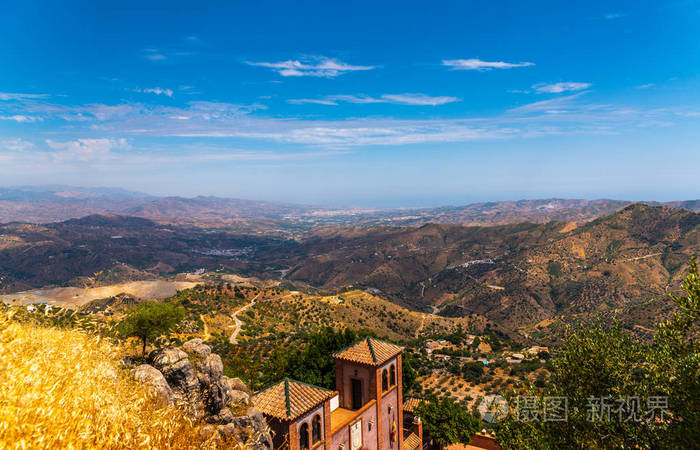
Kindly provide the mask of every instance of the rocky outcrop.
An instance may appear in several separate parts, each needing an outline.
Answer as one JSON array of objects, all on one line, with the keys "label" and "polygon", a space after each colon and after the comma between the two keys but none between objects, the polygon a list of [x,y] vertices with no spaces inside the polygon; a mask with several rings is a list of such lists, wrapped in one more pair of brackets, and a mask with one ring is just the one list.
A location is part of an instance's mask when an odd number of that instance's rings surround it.
[{"label": "rocky outcrop", "polygon": [[194,339],[185,343],[180,347],[167,347],[152,351],[148,357],[148,364],[143,364],[133,369],[134,378],[147,385],[156,399],[166,405],[176,404],[181,407],[194,418],[202,422],[200,433],[207,438],[217,432],[217,438],[239,444],[252,449],[272,449],[272,439],[263,415],[256,409],[249,407],[250,399],[250,392],[246,385],[238,378],[229,378],[223,375],[223,364],[219,355],[212,353],[211,348],[200,339]]},{"label": "rocky outcrop", "polygon": [[151,393],[161,402],[166,405],[171,405],[174,400],[174,394],[163,374],[158,370],[146,363],[135,368],[133,372],[136,380],[147,385]]}]

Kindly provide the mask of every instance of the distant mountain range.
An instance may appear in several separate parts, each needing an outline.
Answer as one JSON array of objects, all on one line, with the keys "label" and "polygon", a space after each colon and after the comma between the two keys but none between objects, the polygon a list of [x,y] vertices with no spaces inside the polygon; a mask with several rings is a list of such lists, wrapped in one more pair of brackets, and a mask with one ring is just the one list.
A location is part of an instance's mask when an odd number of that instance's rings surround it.
[{"label": "distant mountain range", "polygon": [[[233,226],[242,231],[264,232],[274,230],[297,232],[324,225],[393,226],[418,226],[428,223],[438,223],[468,225],[491,225],[527,222],[544,223],[551,221],[584,222],[612,213],[634,203],[630,201],[616,200],[546,199],[476,203],[462,206],[410,209],[380,209],[336,208],[202,196],[192,198],[178,197],[158,197],[116,188],[91,188],[57,185],[44,186],[23,186],[0,188],[0,222],[52,223],[97,214],[120,214],[152,219],[162,223],[172,223],[217,226]],[[700,200],[668,202],[642,202],[652,206],[667,206],[700,212]]]},{"label": "distant mountain range", "polygon": [[582,223],[556,221],[484,226],[441,224],[401,227],[318,227],[293,240],[269,233],[263,235],[185,225],[163,224],[145,218],[120,215],[95,215],[53,224],[37,225],[19,223],[0,225],[0,294],[47,286],[77,286],[120,282],[205,269],[294,283],[297,289],[333,293],[357,287],[411,309],[451,316],[478,318],[513,336],[555,337],[563,332],[565,323],[598,315],[619,319],[630,328],[645,329],[672,311],[666,292],[677,290],[691,256],[700,256],[700,214],[675,208],[634,204],[606,216]]}]

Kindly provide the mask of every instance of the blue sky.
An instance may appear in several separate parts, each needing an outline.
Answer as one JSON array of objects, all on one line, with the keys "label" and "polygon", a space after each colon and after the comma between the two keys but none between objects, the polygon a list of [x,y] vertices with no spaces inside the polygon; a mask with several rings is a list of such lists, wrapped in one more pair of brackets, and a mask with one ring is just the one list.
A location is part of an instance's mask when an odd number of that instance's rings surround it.
[{"label": "blue sky", "polygon": [[540,2],[507,1],[287,2],[258,0],[217,2],[110,2],[12,2],[0,16],[0,185],[60,183],[93,186],[117,186],[162,195],[211,195],[331,205],[380,206],[422,206],[511,199],[557,197],[669,200],[700,198],[700,1]]}]

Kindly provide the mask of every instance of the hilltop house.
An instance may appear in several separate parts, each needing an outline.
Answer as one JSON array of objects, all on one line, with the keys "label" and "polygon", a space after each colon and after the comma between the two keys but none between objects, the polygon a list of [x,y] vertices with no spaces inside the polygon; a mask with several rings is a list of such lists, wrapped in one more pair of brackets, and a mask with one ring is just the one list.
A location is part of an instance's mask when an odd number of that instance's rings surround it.
[{"label": "hilltop house", "polygon": [[252,398],[253,403],[265,416],[274,434],[273,438],[275,449],[304,450],[310,449],[345,450],[369,449],[376,450],[409,450],[422,449],[422,425],[419,418],[414,419],[404,428],[403,415],[401,347],[373,338],[366,338],[335,354],[335,391],[289,379],[283,380],[255,394]]}]

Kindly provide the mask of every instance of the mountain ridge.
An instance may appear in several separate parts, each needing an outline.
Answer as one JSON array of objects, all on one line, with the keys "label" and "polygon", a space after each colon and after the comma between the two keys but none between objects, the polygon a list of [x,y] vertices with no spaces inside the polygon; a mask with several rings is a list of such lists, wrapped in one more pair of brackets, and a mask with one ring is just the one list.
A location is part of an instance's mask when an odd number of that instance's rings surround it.
[{"label": "mountain ridge", "polygon": [[45,224],[97,214],[117,214],[144,217],[164,223],[199,224],[223,227],[230,226],[258,231],[283,230],[290,233],[307,230],[320,226],[355,225],[366,227],[378,225],[403,226],[419,226],[428,223],[450,223],[462,225],[478,225],[509,224],[525,222],[544,223],[552,221],[585,222],[611,213],[634,203],[643,203],[653,206],[668,206],[700,212],[700,200],[661,202],[650,201],[638,202],[623,200],[599,199],[592,200],[554,198],[474,203],[465,205],[416,208],[373,209],[330,207],[209,196],[183,197],[176,196],[160,197],[117,188],[90,188],[59,185],[44,186],[21,186],[0,188],[0,223],[21,222]]}]

